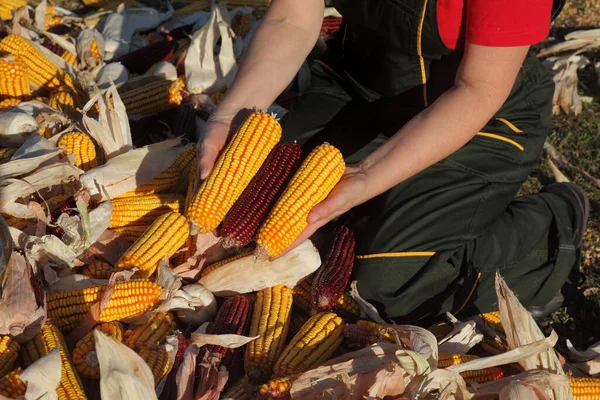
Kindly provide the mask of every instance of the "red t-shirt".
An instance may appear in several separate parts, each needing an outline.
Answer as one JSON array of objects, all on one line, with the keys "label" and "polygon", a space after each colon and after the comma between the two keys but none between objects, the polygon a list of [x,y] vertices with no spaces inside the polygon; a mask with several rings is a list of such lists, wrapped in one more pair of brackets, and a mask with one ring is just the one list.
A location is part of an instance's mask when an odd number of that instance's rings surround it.
[{"label": "red t-shirt", "polygon": [[451,49],[464,47],[465,38],[470,43],[487,46],[523,46],[535,44],[543,40],[549,34],[552,0],[438,0],[437,6],[438,24],[440,35],[445,45]]}]

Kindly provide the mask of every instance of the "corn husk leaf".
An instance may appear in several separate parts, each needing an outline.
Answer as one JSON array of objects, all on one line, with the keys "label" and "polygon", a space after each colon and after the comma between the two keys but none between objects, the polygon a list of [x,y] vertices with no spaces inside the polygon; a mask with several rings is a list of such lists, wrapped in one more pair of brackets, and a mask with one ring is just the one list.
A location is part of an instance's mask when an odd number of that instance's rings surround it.
[{"label": "corn husk leaf", "polygon": [[194,344],[199,347],[206,345],[215,345],[230,348],[238,348],[258,338],[260,336],[250,337],[233,334],[208,334],[205,332],[210,322],[206,322],[191,334],[189,344]]},{"label": "corn husk leaf", "polygon": [[59,350],[59,346],[56,346],[46,355],[34,362],[20,374],[21,380],[28,386],[24,397],[25,400],[51,400],[58,399],[56,388],[59,386],[61,378],[61,359]]},{"label": "corn husk leaf", "polygon": [[78,70],[72,65],[64,59],[59,56],[40,44],[36,42],[32,42],[33,46],[45,56],[50,61],[57,66],[67,74],[71,76],[73,79],[77,80],[78,74]]},{"label": "corn husk leaf", "polygon": [[[497,271],[495,284],[501,321],[505,331],[507,343],[510,349],[515,349],[520,346],[546,339],[544,335],[537,324],[533,319],[530,314],[520,303],[518,299],[508,287],[506,283]],[[551,348],[533,357],[518,361],[524,370],[530,370],[543,368],[548,370],[553,373],[564,374],[563,370],[557,355],[554,349]],[[554,333],[549,337],[555,337]]]},{"label": "corn husk leaf", "polygon": [[177,400],[193,400],[193,390],[195,378],[195,373],[196,361],[200,348],[194,344],[190,344],[184,354],[183,360],[176,374],[177,394]]},{"label": "corn husk leaf", "polygon": [[582,39],[590,41],[600,41],[600,29],[591,29],[587,30],[583,30],[575,31],[569,33],[565,35],[565,41],[577,40]]},{"label": "corn husk leaf", "polygon": [[198,366],[200,370],[198,387],[194,397],[195,400],[219,400],[220,395],[229,377],[228,371],[219,368],[220,360],[221,360],[220,355],[206,352]]},{"label": "corn husk leaf", "polygon": [[350,295],[357,303],[359,305],[361,317],[364,318],[368,318],[382,325],[387,325],[387,322],[382,319],[377,310],[374,306],[362,298],[358,292],[357,287],[357,281],[352,281],[350,286],[351,288]]},{"label": "corn husk leaf", "polygon": [[514,382],[509,384],[501,390],[499,396],[499,400],[534,400],[547,399],[547,396],[542,397],[538,396],[538,392],[529,385],[522,383]]},{"label": "corn husk leaf", "polygon": [[454,324],[452,331],[438,342],[439,352],[443,353],[460,354],[466,354],[470,349],[483,340],[483,335],[477,331],[475,321],[471,321],[461,322],[457,320],[451,314],[447,313],[451,322]]},{"label": "corn husk leaf", "polygon": [[119,84],[125,82],[129,79],[129,73],[127,69],[119,62],[113,62],[103,66],[99,71],[95,79],[100,89],[107,89],[113,84]]},{"label": "corn husk leaf", "polygon": [[75,266],[81,266],[89,263],[94,259],[103,259],[112,265],[116,264],[119,259],[132,244],[118,233],[106,229],[100,236],[83,254],[79,255],[75,261]]},{"label": "corn husk leaf", "polygon": [[154,381],[152,373],[149,367],[143,359],[130,348],[98,330],[94,330],[94,336],[98,361],[100,368],[100,391],[103,399],[117,399],[122,398],[132,400],[146,400],[157,399],[156,393],[154,389]]},{"label": "corn husk leaf", "polygon": [[106,20],[102,31],[102,35],[104,39],[105,49],[104,60],[110,60],[115,57],[128,53],[131,49],[129,44],[135,31],[135,26],[128,21],[127,14],[125,10],[125,4],[121,3],[117,8],[116,12],[110,14]]},{"label": "corn husk leaf", "polygon": [[156,395],[159,397],[163,390],[170,373],[173,367],[178,347],[179,347],[179,338],[175,335],[170,335],[166,337],[165,342],[160,346],[166,349],[169,358],[169,362],[167,370],[160,382],[156,383]]},{"label": "corn husk leaf", "polygon": [[15,153],[12,157],[10,161],[0,165],[0,180],[4,178],[16,177],[20,175],[24,175],[44,165],[49,161],[56,161],[57,156],[63,152],[63,150],[55,147],[52,143],[40,136],[36,135],[27,140]]},{"label": "corn husk leaf", "polygon": [[171,81],[175,81],[178,76],[176,68],[173,64],[167,61],[160,61],[152,66],[146,73],[145,75],[159,76]]},{"label": "corn husk leaf", "polygon": [[[303,278],[315,271],[321,264],[320,256],[310,240],[307,240],[285,255],[273,261],[260,261],[251,255],[231,262],[203,277],[197,282],[204,286],[216,296],[225,296],[252,292],[282,284],[289,287],[293,287]],[[247,279],[250,275],[253,279]]]},{"label": "corn husk leaf", "polygon": [[544,370],[538,370],[534,371],[528,371],[515,375],[506,377],[499,380],[489,382],[473,387],[477,397],[492,396],[496,396],[508,385],[515,382],[522,383],[533,386],[541,395],[546,396],[545,398],[553,400],[571,400],[573,397],[569,385],[569,379],[564,375],[557,375]]},{"label": "corn husk leaf", "polygon": [[[188,148],[184,146],[177,146],[181,139],[168,139],[168,140],[140,148],[132,150],[111,159],[103,165],[89,170],[79,178],[83,186],[89,190],[93,199],[108,200],[107,194],[111,199],[127,192],[149,181],[169,167],[174,162],[178,155]],[[103,187],[106,192],[99,190]]]},{"label": "corn husk leaf", "polygon": [[0,112],[0,146],[7,147],[16,147],[21,145],[30,137],[37,133],[38,129],[38,124],[34,118],[16,108],[14,108],[7,111]]},{"label": "corn husk leaf", "polygon": [[[5,272],[13,250],[13,246],[19,246],[19,235],[17,232],[17,237],[15,238],[12,231],[11,227],[8,226],[3,216],[0,215],[0,278],[3,277]],[[0,288],[0,295],[2,294],[1,287]]]},{"label": "corn husk leaf", "polygon": [[[390,343],[378,343],[363,349],[348,353],[327,362],[322,366],[308,371],[302,374],[294,381],[290,393],[292,399],[332,399],[345,398],[349,399],[380,398],[387,396],[397,396],[403,393],[406,386],[415,375],[429,373],[429,367],[426,361],[417,353],[403,351],[399,345]],[[405,366],[409,367],[413,372],[408,372]]]},{"label": "corn husk leaf", "polygon": [[[0,301],[0,334],[6,335],[11,334],[18,342],[23,343],[31,339],[38,333],[46,318],[46,314],[44,298],[36,296],[36,287],[34,287],[35,278],[32,267],[20,253],[13,252],[6,269],[2,277],[2,297]],[[43,293],[43,291],[38,290],[37,293]]]},{"label": "corn husk leaf", "polygon": [[60,278],[54,283],[47,288],[47,293],[53,293],[77,289],[85,288],[98,285],[104,285],[108,284],[108,280],[102,279],[96,279],[90,278],[84,275],[76,274],[72,274]]},{"label": "corn husk leaf", "polygon": [[422,376],[418,376],[412,381],[406,391],[410,395],[410,399],[416,399],[422,400],[429,399],[449,399],[464,400],[473,398],[473,394],[468,391],[465,380],[460,375],[446,369],[436,369],[429,374]]},{"label": "corn husk leaf", "polygon": [[[180,288],[178,287],[174,290],[169,291],[167,299],[163,301],[157,309],[157,311],[176,311],[178,318],[188,325],[196,327],[213,319],[217,311],[217,303],[213,294],[201,284],[191,284]],[[160,281],[161,269],[159,266],[157,282],[165,287]],[[164,270],[168,270],[173,275],[173,271],[164,265]],[[181,282],[181,277],[177,279]],[[170,283],[168,287],[173,287]]]},{"label": "corn husk leaf", "polygon": [[[186,87],[191,94],[222,92],[230,86],[237,71],[237,67],[233,47],[234,34],[230,26],[230,20],[225,6],[221,4],[217,5],[213,4],[209,21],[201,28],[194,33],[185,58]],[[220,47],[215,57],[215,47],[220,38],[221,42]]]},{"label": "corn husk leaf", "polygon": [[44,30],[45,28],[45,20],[46,14],[47,2],[46,0],[42,0],[36,7],[34,13],[34,19],[35,27],[40,30]]}]

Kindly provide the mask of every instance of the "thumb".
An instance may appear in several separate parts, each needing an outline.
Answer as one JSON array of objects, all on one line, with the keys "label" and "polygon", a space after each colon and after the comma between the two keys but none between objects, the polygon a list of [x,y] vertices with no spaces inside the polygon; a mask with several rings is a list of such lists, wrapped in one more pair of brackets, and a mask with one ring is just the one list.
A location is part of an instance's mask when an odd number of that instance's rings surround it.
[{"label": "thumb", "polygon": [[345,211],[344,207],[346,203],[346,199],[342,196],[338,195],[336,195],[329,197],[319,204],[312,209],[308,216],[307,222],[310,224],[314,224],[320,221],[327,221],[344,212]]}]

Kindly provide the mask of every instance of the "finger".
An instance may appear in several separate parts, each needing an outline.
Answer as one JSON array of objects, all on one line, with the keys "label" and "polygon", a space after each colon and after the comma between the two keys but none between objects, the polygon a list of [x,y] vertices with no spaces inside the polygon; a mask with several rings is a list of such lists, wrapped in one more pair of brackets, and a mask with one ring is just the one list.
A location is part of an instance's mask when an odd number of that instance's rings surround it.
[{"label": "finger", "polygon": [[286,250],[276,257],[271,258],[271,261],[281,257],[288,253],[306,240],[310,238],[317,230],[329,221],[320,221],[320,222],[313,224],[308,225],[299,236],[297,239],[293,241],[291,245],[286,248]]},{"label": "finger", "polygon": [[342,213],[346,211],[347,200],[345,196],[339,195],[333,195],[328,198],[313,208],[309,214],[307,220],[309,224],[314,224],[318,222],[323,220],[327,221]]},{"label": "finger", "polygon": [[215,145],[208,144],[204,142],[200,150],[200,158],[199,163],[200,175],[200,179],[204,180],[209,175],[213,168],[218,154],[218,150]]}]

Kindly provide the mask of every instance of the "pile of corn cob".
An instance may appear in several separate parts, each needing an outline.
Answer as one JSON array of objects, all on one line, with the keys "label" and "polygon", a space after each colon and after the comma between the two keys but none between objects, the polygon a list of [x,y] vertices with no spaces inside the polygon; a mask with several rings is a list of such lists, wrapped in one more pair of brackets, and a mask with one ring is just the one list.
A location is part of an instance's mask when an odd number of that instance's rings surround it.
[{"label": "pile of corn cob", "polygon": [[[199,183],[196,153],[193,146],[165,145],[172,136],[195,140],[196,123],[208,113],[209,108],[198,110],[198,97],[187,92],[184,59],[195,12],[210,8],[209,2],[174,2],[176,23],[148,35],[148,45],[117,55],[107,44],[111,37],[106,27],[94,31],[117,13],[70,16],[56,7],[43,5],[44,27],[33,24],[33,10],[24,9],[25,2],[8,0],[0,5],[0,19],[8,20],[18,12],[23,31],[11,32],[6,24],[0,30],[0,74],[0,210],[13,240],[9,266],[0,265],[4,282],[14,283],[18,272],[30,277],[19,286],[48,318],[19,321],[21,328],[0,331],[0,395],[15,399],[35,389],[36,381],[30,379],[32,369],[58,352],[61,374],[54,389],[59,399],[92,399],[110,378],[97,335],[107,335],[125,357],[147,371],[160,399],[176,399],[186,390],[196,393],[194,398],[269,399],[297,398],[292,386],[316,368],[380,343],[410,347],[394,327],[368,319],[362,300],[351,291],[350,278],[354,262],[354,234],[346,225],[332,231],[330,248],[322,249],[322,264],[287,286],[279,275],[255,290],[225,294],[213,278],[235,265],[261,264],[266,271],[302,233],[309,211],[328,196],[346,168],[341,153],[326,143],[305,154],[297,144],[281,142],[281,126],[270,112],[251,111],[228,144],[207,179]],[[510,350],[497,313],[475,317],[486,338],[465,354],[441,352],[436,359],[439,370]],[[127,190],[118,190],[121,176],[98,190],[99,181],[86,178],[123,172],[112,166],[119,160],[141,150],[162,158],[151,145],[164,145],[171,157],[159,170],[140,158]],[[460,372],[461,379],[476,386],[522,372],[515,364]],[[600,378],[570,378],[569,383],[575,399],[600,399]],[[0,313],[5,326],[10,326],[17,312],[11,288],[3,283]],[[250,34],[248,14],[238,13],[232,20],[232,31],[241,38]],[[207,389],[211,367],[228,373],[225,384]],[[228,7],[253,6],[258,17],[269,1],[227,1]],[[117,1],[84,1],[84,5],[104,10],[117,9]],[[195,305],[186,310],[169,305],[177,295]],[[207,286],[219,296],[202,304],[193,288],[207,295]],[[453,327],[449,326],[430,328],[441,340]],[[111,91],[111,80],[117,84],[114,96],[103,103],[97,100]],[[338,27],[328,19],[324,25],[327,35]],[[245,338],[242,346],[223,343],[232,338]],[[207,101],[218,103],[223,92],[214,92]],[[191,380],[186,388],[178,377],[187,374]],[[261,279],[240,274],[238,281]],[[130,7],[144,6],[131,0]],[[120,68],[118,76],[108,70]],[[408,394],[398,391],[393,398]]]}]

